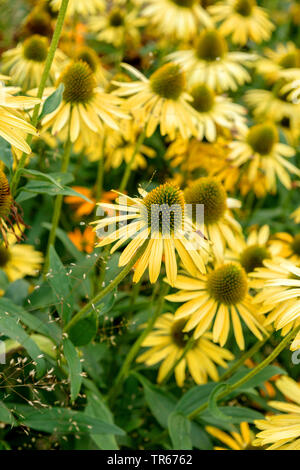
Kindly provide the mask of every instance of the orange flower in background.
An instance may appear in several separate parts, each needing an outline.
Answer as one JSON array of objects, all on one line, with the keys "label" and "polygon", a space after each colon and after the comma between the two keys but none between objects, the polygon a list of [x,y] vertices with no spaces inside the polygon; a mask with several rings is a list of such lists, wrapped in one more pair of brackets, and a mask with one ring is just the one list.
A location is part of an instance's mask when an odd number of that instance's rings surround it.
[{"label": "orange flower in background", "polygon": [[88,188],[79,186],[75,186],[71,188],[86,197],[92,202],[88,202],[79,196],[66,196],[64,200],[66,204],[73,206],[74,214],[74,218],[79,218],[83,216],[86,216],[92,213],[95,207],[96,201],[93,195],[93,191]]},{"label": "orange flower in background", "polygon": [[74,228],[76,229],[72,232],[68,233],[68,236],[73,243],[78,249],[80,251],[85,252],[89,254],[93,252],[95,244],[95,233],[91,227],[87,227],[82,234],[79,228]]}]

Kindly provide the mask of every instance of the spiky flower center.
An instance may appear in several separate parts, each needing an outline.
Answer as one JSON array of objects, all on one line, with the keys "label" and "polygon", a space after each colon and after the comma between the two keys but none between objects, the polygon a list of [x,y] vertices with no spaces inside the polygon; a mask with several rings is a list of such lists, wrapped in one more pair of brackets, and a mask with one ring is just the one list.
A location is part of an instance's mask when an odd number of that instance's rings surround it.
[{"label": "spiky flower center", "polygon": [[82,61],[78,61],[73,63],[67,67],[60,77],[59,82],[63,83],[65,87],[63,97],[66,102],[73,103],[86,103],[92,99],[96,85],[96,81],[94,75],[89,67],[86,63]]},{"label": "spiky flower center", "polygon": [[297,50],[297,51],[290,52],[284,55],[279,61],[279,65],[284,68],[286,69],[291,68],[299,68],[300,66],[300,51]]},{"label": "spiky flower center", "polygon": [[151,75],[150,80],[150,84],[153,92],[162,97],[166,99],[177,100],[181,95],[184,90],[185,86],[185,75],[181,70],[179,65],[170,63],[164,65],[157,70]]},{"label": "spiky flower center", "polygon": [[121,11],[120,9],[116,8],[112,10],[109,15],[109,24],[113,27],[119,27],[123,25],[124,25],[124,16]]},{"label": "spiky flower center", "polygon": [[193,333],[191,332],[184,332],[183,330],[185,326],[186,322],[185,318],[177,321],[172,325],[171,330],[171,337],[174,344],[180,348],[184,348]]},{"label": "spiky flower center", "polygon": [[268,251],[264,246],[256,245],[252,245],[246,248],[245,248],[240,257],[240,261],[243,267],[247,273],[253,272],[257,267],[263,267],[263,261],[270,258],[270,255]]},{"label": "spiky flower center", "polygon": [[181,7],[190,8],[195,4],[197,0],[172,0],[175,4]]},{"label": "spiky flower center", "polygon": [[11,208],[12,204],[12,198],[8,181],[4,173],[0,169],[0,218],[4,218],[5,219],[10,213]]},{"label": "spiky flower center", "polygon": [[220,59],[225,55],[228,50],[227,42],[223,36],[217,31],[212,29],[213,30],[203,30],[200,34],[196,48],[196,52],[198,57],[202,60],[209,61],[214,61]]},{"label": "spiky flower center", "polygon": [[234,7],[235,11],[242,16],[244,16],[246,17],[251,15],[253,8],[256,4],[255,0],[237,0]]},{"label": "spiky flower center", "polygon": [[191,104],[198,112],[203,113],[210,111],[213,107],[215,99],[215,94],[213,90],[206,85],[205,84],[201,84],[193,87],[192,91],[190,93],[194,100]]},{"label": "spiky flower center", "polygon": [[243,268],[233,263],[229,263],[221,266],[216,269],[209,274],[207,280],[207,289],[210,296],[219,303],[227,305],[235,305],[243,301],[247,293],[248,287],[246,274]]},{"label": "spiky flower center", "polygon": [[98,57],[96,52],[92,49],[88,47],[84,47],[77,52],[76,56],[76,60],[79,61],[83,61],[83,62],[88,64],[92,71],[93,72],[95,72],[97,68],[98,62]]},{"label": "spiky flower center", "polygon": [[204,222],[208,225],[218,222],[223,216],[227,208],[226,197],[226,192],[221,183],[213,177],[203,177],[189,187],[185,189],[184,195],[187,204],[192,204],[193,213],[193,217],[195,217],[197,206],[201,204],[204,205]]},{"label": "spiky flower center", "polygon": [[152,233],[159,233],[166,236],[175,233],[182,228],[183,224],[185,202],[183,192],[178,188],[168,183],[159,186],[147,194],[143,201],[146,209],[146,216],[149,228],[150,228]]},{"label": "spiky flower center", "polygon": [[23,52],[24,56],[27,60],[31,60],[37,62],[45,62],[48,52],[48,42],[47,38],[38,35],[34,35],[24,41],[23,48]]},{"label": "spiky flower center", "polygon": [[10,259],[10,255],[9,250],[4,247],[5,246],[0,246],[0,268],[4,268],[6,266]]},{"label": "spiky flower center", "polygon": [[294,238],[293,242],[291,244],[291,248],[294,254],[300,256],[300,234],[297,234]]},{"label": "spiky flower center", "polygon": [[278,133],[276,127],[272,124],[258,124],[254,126],[250,129],[248,134],[247,141],[254,151],[262,155],[266,155],[270,153],[278,140]]}]

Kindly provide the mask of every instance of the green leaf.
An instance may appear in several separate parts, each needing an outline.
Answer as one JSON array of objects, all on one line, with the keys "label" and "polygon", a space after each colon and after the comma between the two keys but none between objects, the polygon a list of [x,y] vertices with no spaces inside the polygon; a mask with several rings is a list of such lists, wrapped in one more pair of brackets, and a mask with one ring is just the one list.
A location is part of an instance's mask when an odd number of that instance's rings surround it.
[{"label": "green leaf", "polygon": [[231,418],[224,414],[218,406],[217,403],[218,396],[221,392],[226,390],[228,388],[228,384],[224,383],[220,383],[216,385],[216,386],[212,391],[209,397],[208,405],[208,409],[212,416],[222,421],[229,421],[232,419]]},{"label": "green leaf", "polygon": [[39,120],[43,119],[45,116],[55,111],[61,103],[62,101],[64,89],[64,85],[62,82],[55,91],[45,100],[41,113],[39,117]]},{"label": "green leaf", "polygon": [[[79,260],[81,261],[84,257],[83,253],[79,251],[76,247],[72,242],[64,230],[57,228],[56,231],[56,237],[62,242],[64,246],[68,251],[74,258],[74,259]],[[48,230],[50,231],[51,229],[51,224],[49,223],[43,223],[42,226]]]},{"label": "green leaf", "polygon": [[57,308],[58,312],[64,323],[68,323],[72,315],[73,309],[74,300],[71,291],[71,284],[65,268],[62,263],[53,246],[50,246],[50,265],[49,274],[47,278],[55,296],[57,300]]},{"label": "green leaf", "polygon": [[98,321],[97,316],[93,311],[89,316],[81,320],[77,323],[69,330],[68,334],[70,339],[74,345],[78,347],[85,346],[91,342],[95,336],[97,332],[98,326]]},{"label": "green leaf", "polygon": [[65,338],[63,341],[63,348],[64,354],[68,364],[70,381],[71,397],[71,401],[75,401],[80,391],[82,383],[82,368],[80,359],[77,350],[69,339]]},{"label": "green leaf", "polygon": [[[88,403],[85,409],[86,414],[91,417],[98,418],[108,423],[113,424],[113,420],[112,415],[110,411],[107,407],[103,399],[99,393],[87,392],[87,397]],[[100,449],[105,450],[118,450],[118,446],[115,438],[113,434],[91,434],[91,438]]]},{"label": "green leaf", "polygon": [[178,412],[173,412],[169,415],[168,422],[168,428],[172,443],[172,448],[175,450],[192,450],[191,431],[191,423],[185,416]]},{"label": "green leaf", "polygon": [[168,420],[170,413],[174,410],[176,402],[175,398],[165,392],[159,388],[153,385],[146,379],[141,375],[135,372],[134,375],[141,383],[143,385],[145,396],[146,401],[153,415],[161,426],[167,429],[168,427]]},{"label": "green leaf", "polygon": [[38,377],[42,376],[46,369],[46,365],[41,351],[33,340],[25,331],[23,327],[17,322],[15,316],[9,315],[9,312],[5,312],[0,307],[0,333],[16,341],[24,347],[30,356],[36,364],[36,368]]},{"label": "green leaf", "polygon": [[1,136],[0,138],[0,159],[11,171],[13,164],[13,157],[10,144],[4,139]]},{"label": "green leaf", "polygon": [[263,419],[264,415],[255,410],[246,407],[228,406],[223,406],[218,408],[221,414],[227,418],[226,420],[222,419],[221,421],[219,417],[214,416],[210,414],[209,410],[202,412],[200,418],[201,422],[212,425],[217,427],[221,427],[224,429],[231,430],[232,424],[238,424],[245,421],[245,422],[252,423],[258,419]]},{"label": "green leaf", "polygon": [[[275,375],[281,374],[288,374],[285,370],[277,366],[270,365],[261,370],[257,374],[234,391],[234,394],[238,394],[242,391],[248,390],[256,387],[261,386],[268,380]],[[239,371],[230,378],[227,382],[228,383],[232,384],[236,382],[242,378],[249,373],[249,369],[246,368]]]},{"label": "green leaf", "polygon": [[25,177],[30,178],[34,179],[32,180],[43,181],[48,181],[52,183],[59,188],[62,189],[61,185],[51,174],[43,173],[39,171],[31,169],[21,168],[23,169],[18,170],[20,174],[21,172]]},{"label": "green leaf", "polygon": [[30,406],[14,404],[13,408],[15,412],[20,414],[19,423],[35,430],[49,433],[66,434],[83,434],[87,433],[92,434],[106,434],[125,435],[124,431],[115,425],[93,417],[89,416],[83,412],[60,407],[56,407],[45,409],[34,409]]},{"label": "green leaf", "polygon": [[15,420],[11,412],[10,411],[2,401],[0,401],[0,422],[2,422],[7,424],[14,425],[15,424]]},{"label": "green leaf", "polygon": [[176,406],[176,411],[181,411],[185,416],[191,413],[206,402],[207,402],[210,395],[212,391],[216,385],[215,383],[209,383],[204,385],[200,385],[192,388],[186,393],[182,397],[178,402]]}]

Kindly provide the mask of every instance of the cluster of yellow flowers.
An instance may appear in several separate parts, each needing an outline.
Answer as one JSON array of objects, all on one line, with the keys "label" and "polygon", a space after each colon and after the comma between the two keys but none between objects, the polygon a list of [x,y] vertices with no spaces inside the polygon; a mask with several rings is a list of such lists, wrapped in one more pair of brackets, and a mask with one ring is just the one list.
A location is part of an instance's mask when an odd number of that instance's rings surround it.
[{"label": "cluster of yellow flowers", "polygon": [[[97,247],[113,244],[110,253],[120,250],[119,267],[129,266],[134,269],[133,282],[142,282],[148,268],[150,284],[157,283],[160,276],[173,290],[166,295],[171,311],[161,315],[141,345],[147,349],[136,360],[149,366],[160,363],[157,381],[162,384],[174,371],[177,386],[184,386],[187,370],[197,384],[220,380],[217,365],[226,368],[235,357],[226,347],[232,331],[239,350],[247,348],[248,329],[259,341],[279,329],[284,338],[292,329],[297,331],[291,345],[291,351],[300,350],[300,234],[276,232],[266,224],[251,226],[246,235],[241,223],[251,214],[251,197],[262,204],[265,197],[276,195],[279,187],[286,192],[299,187],[300,170],[295,160],[300,134],[300,51],[293,42],[262,48],[260,44],[271,39],[275,26],[267,11],[254,0],[201,1],[197,0],[88,0],[69,0],[65,26],[41,95],[37,93],[49,55],[50,41],[62,0],[39,1],[23,22],[18,45],[2,53],[0,64],[0,136],[11,144],[14,152],[14,169],[18,170],[22,152],[31,153],[27,136],[32,135],[53,147],[61,143],[86,157],[91,162],[99,161],[109,181],[109,171],[122,167],[124,174],[115,201],[103,200],[102,190],[96,192],[100,208],[109,215],[95,221],[95,231],[100,238]],[[270,406],[288,414],[272,415],[256,423],[261,431],[254,440],[246,423],[241,424],[241,434],[235,433],[231,436],[211,426],[206,431],[232,449],[243,449],[259,445],[285,449],[300,449],[300,387],[291,378],[282,377],[275,383],[282,394],[297,404],[272,402]],[[9,233],[8,244],[0,246],[0,266],[12,281],[27,275],[35,275],[43,263],[43,255],[28,245],[16,245],[17,236]],[[137,196],[131,197],[125,190],[132,171],[146,170],[158,153],[150,138],[158,134],[166,147],[162,160],[169,173],[163,182],[149,191],[136,185]],[[0,212],[2,233],[9,232],[8,218],[14,204],[5,175],[0,173]],[[38,122],[38,132],[32,124],[33,107],[42,104],[63,89],[60,103]],[[100,57],[92,44],[104,43],[116,52]],[[297,22],[296,2],[292,2],[289,16]],[[299,224],[300,208],[292,214],[285,214]],[[204,220],[198,220],[197,210],[204,207]],[[156,44],[151,53],[143,52],[150,44]],[[74,232],[70,237],[77,244],[79,235]],[[96,236],[89,227],[88,238]],[[262,89],[248,86],[254,83]],[[94,200],[88,211],[94,210]]]}]

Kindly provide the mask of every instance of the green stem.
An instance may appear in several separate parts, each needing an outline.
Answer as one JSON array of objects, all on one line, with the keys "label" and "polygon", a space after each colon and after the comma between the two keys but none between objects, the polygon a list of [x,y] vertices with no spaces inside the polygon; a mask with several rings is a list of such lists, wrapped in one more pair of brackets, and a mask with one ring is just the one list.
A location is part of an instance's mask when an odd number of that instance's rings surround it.
[{"label": "green stem", "polygon": [[[58,44],[62,30],[69,1],[70,0],[62,0],[62,3],[59,12],[54,33],[52,39],[46,60],[37,95],[37,98],[42,98],[43,94],[48,78]],[[27,156],[27,154],[23,153],[18,163],[16,170],[12,179],[11,188],[12,194],[15,194],[20,180],[21,174],[20,170],[24,168]],[[37,127],[40,106],[39,102],[34,108],[33,115],[31,120],[32,126]],[[32,141],[32,135],[29,135],[26,142],[30,145]]]},{"label": "green stem", "polygon": [[113,281],[102,290],[89,302],[75,315],[65,327],[64,330],[67,331],[72,327],[83,317],[91,310],[95,309],[95,306],[109,293],[120,284],[120,283],[126,276],[145,251],[147,244],[146,240],[140,248],[139,248],[134,256]]},{"label": "green stem", "polygon": [[225,371],[223,375],[220,376],[219,381],[221,382],[228,379],[234,372],[238,370],[240,366],[244,364],[245,361],[253,356],[256,352],[260,350],[263,345],[269,340],[270,336],[271,335],[267,336],[262,340],[257,342],[254,345],[240,357],[240,359],[235,362],[229,369]]},{"label": "green stem", "polygon": [[[217,400],[221,400],[230,394],[235,390],[240,387],[255,376],[258,373],[271,363],[285,348],[292,340],[297,334],[300,330],[300,324],[298,327],[290,331],[290,332],[278,345],[267,358],[250,371],[250,372],[233,384],[228,386],[226,389],[217,396]],[[208,402],[206,402],[188,415],[188,419],[192,420],[208,407]]]},{"label": "green stem", "polygon": [[[55,244],[56,232],[59,222],[60,218],[63,199],[63,195],[59,194],[55,198],[54,209],[52,219],[52,223],[48,241],[46,254],[44,266],[44,274],[48,273],[49,265],[49,259],[50,247]],[[71,153],[72,143],[69,136],[66,143],[62,160],[61,169],[61,173],[66,173],[68,168]],[[71,116],[69,121],[71,121]]]},{"label": "green stem", "polygon": [[108,401],[113,402],[121,390],[122,385],[124,381],[128,375],[131,364],[135,358],[140,349],[143,342],[148,335],[151,331],[157,319],[161,313],[164,305],[165,299],[169,286],[164,284],[161,290],[160,295],[158,299],[156,304],[156,308],[153,314],[149,319],[146,327],[140,335],[132,346],[127,355],[117,376],[114,384],[110,390],[108,397]]},{"label": "green stem", "polygon": [[140,135],[136,143],[133,153],[129,162],[126,166],[126,168],[118,191],[122,192],[126,189],[130,176],[133,163],[138,152],[139,152],[142,145],[144,141],[146,133],[146,132],[145,128]]}]

